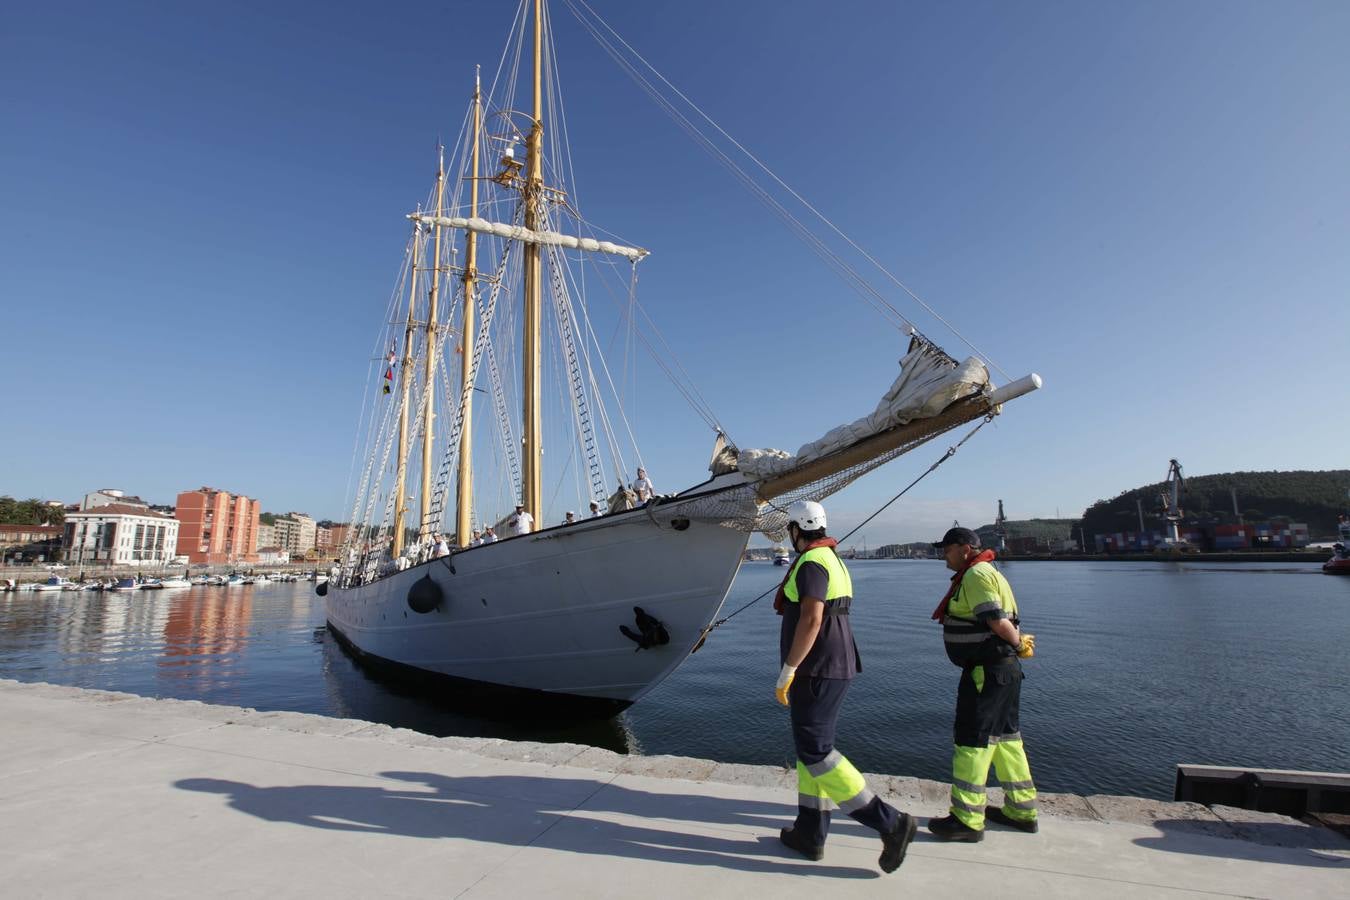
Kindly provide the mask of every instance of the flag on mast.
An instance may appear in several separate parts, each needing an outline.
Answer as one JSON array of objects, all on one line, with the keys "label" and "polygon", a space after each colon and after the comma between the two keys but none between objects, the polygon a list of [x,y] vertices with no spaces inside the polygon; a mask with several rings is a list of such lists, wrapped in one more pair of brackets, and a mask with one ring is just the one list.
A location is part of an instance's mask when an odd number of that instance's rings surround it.
[{"label": "flag on mast", "polygon": [[387,360],[387,366],[384,378],[383,393],[390,395],[393,378],[393,369],[396,359],[396,352],[394,348],[391,348]]}]

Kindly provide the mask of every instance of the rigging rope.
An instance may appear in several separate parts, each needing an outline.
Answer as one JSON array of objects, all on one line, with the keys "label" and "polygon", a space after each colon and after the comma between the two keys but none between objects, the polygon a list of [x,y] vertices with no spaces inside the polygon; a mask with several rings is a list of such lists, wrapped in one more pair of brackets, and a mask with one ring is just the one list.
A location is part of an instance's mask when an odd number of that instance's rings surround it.
[{"label": "rigging rope", "polygon": [[580,11],[578,4],[619,44],[694,112],[768,177],[940,323],[977,355],[1010,380],[1010,376],[948,321],[813,205],[791,187],[666,78],[583,0],[565,0],[572,13],[597,42],[636,83],[689,134],[778,215],[829,264],[846,277],[884,315],[888,312],[910,328],[915,326],[851,267],[816,237],[789,211],[766,191],[652,85]]},{"label": "rigging rope", "polygon": [[[842,538],[838,539],[838,544],[846,541],[904,495],[958,452],[958,450],[986,424],[993,420],[994,414],[986,416],[958,442],[948,448],[943,455],[934,462],[923,472],[898,493],[883,504]],[[717,620],[704,628],[701,636],[691,653],[696,652],[711,632],[777,590],[778,584],[763,593],[725,617]]]}]

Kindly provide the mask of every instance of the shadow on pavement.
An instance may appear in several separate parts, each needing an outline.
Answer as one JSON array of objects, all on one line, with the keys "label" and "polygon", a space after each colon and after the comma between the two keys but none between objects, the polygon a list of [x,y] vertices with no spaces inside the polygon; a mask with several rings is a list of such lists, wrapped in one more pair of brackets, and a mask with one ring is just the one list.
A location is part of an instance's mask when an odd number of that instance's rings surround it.
[{"label": "shadow on pavement", "polygon": [[1160,820],[1154,823],[1163,835],[1135,839],[1134,844],[1147,849],[1219,858],[1230,858],[1261,862],[1328,868],[1341,867],[1350,872],[1350,841],[1330,829],[1279,823],[1237,823],[1223,826],[1225,833],[1218,832],[1214,824],[1185,820]]},{"label": "shadow on pavement", "polygon": [[[644,792],[595,780],[562,781],[524,776],[477,776],[456,778],[425,772],[383,772],[380,777],[422,786],[405,790],[373,786],[307,785],[264,787],[215,778],[189,778],[174,782],[179,789],[224,795],[232,808],[266,821],[290,823],[325,829],[430,839],[454,838],[516,846],[536,846],[579,853],[725,868],[757,873],[811,874],[840,878],[880,878],[878,870],[823,865],[800,859],[777,841],[777,828],[789,824],[796,811],[785,804]],[[771,841],[763,835],[711,835],[679,831],[668,820],[685,821],[711,827],[743,826],[770,830]],[[598,813],[665,822],[652,826],[594,817]],[[558,797],[560,785],[568,789],[566,798],[544,803],[538,797]]]}]

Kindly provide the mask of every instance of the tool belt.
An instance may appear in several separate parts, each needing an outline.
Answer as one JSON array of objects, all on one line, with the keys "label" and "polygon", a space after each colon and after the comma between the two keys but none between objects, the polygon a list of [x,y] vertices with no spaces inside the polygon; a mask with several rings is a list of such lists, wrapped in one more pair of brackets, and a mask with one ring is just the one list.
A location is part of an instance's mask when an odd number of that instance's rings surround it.
[{"label": "tool belt", "polygon": [[849,609],[853,598],[843,598],[825,603],[825,608],[824,617],[849,615]]}]

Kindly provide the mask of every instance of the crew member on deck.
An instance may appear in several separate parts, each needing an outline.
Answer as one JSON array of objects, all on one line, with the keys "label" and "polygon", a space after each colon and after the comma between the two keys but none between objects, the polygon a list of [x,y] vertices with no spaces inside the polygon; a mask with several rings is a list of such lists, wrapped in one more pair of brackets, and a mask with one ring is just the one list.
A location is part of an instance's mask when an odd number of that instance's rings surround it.
[{"label": "crew member on deck", "polygon": [[793,827],[780,830],[781,842],[812,861],[822,859],[834,803],[858,822],[877,831],[883,839],[879,867],[888,874],[898,868],[917,829],[916,820],[874,796],[860,772],[834,747],[837,718],[851,681],[862,668],[848,616],[852,600],[851,577],[834,549],[837,542],[826,536],[825,510],[819,503],[800,499],[789,506],[787,532],[798,555],[779,589],[773,605],[782,618],[780,637],[781,670],[774,692],[779,703],[789,706],[798,773],[798,811]]},{"label": "crew member on deck", "polygon": [[646,502],[654,496],[654,487],[647,475],[646,469],[640,466],[637,470],[637,478],[632,485],[632,490],[637,494],[637,502],[641,504]]},{"label": "crew member on deck", "polygon": [[508,536],[515,536],[527,534],[532,531],[533,521],[532,515],[526,511],[523,503],[517,503],[514,512],[507,522]]},{"label": "crew member on deck", "polygon": [[571,525],[576,524],[575,512],[571,511],[567,511],[565,514],[565,518],[562,524],[565,525]]},{"label": "crew member on deck", "polygon": [[589,503],[589,518],[595,518],[601,516],[599,504],[594,500]]},{"label": "crew member on deck", "polygon": [[[947,567],[957,574],[932,617],[942,623],[945,648],[950,660],[961,668],[954,726],[953,778],[949,816],[929,821],[929,830],[943,840],[973,842],[982,840],[986,819],[1030,833],[1037,832],[1037,795],[1020,733],[1019,713],[1022,672],[1019,656],[1031,656],[1035,638],[1020,633],[1017,602],[1005,577],[991,564],[995,553],[980,550],[980,537],[969,528],[953,527],[933,546],[943,552]],[[986,808],[986,783],[991,762],[1006,796],[1002,808]]]},{"label": "crew member on deck", "polygon": [[487,544],[497,542],[498,538],[492,526],[488,526],[485,530],[482,539],[482,544]]}]

